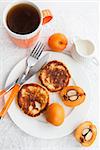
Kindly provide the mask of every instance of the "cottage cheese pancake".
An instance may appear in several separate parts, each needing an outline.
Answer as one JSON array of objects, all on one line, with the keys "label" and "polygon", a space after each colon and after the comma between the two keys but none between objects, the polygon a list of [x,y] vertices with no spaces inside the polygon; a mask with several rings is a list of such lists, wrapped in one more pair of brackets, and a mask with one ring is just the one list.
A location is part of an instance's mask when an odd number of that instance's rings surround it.
[{"label": "cottage cheese pancake", "polygon": [[33,117],[37,116],[42,112],[45,110],[48,105],[49,101],[49,96],[47,90],[43,87],[38,84],[34,83],[30,83],[32,84],[26,84],[22,86],[18,94],[17,101],[19,106],[23,111],[26,114]]},{"label": "cottage cheese pancake", "polygon": [[67,68],[63,63],[55,60],[48,63],[48,64],[44,66],[45,67],[41,69],[39,77],[41,82],[49,91],[54,92],[59,91],[64,87],[68,85],[70,78],[71,77]]}]

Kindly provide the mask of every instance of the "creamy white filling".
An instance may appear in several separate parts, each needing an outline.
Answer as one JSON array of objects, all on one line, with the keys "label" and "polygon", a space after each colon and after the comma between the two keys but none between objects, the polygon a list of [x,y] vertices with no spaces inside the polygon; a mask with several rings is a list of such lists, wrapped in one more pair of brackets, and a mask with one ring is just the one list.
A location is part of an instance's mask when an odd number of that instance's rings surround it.
[{"label": "creamy white filling", "polygon": [[75,90],[69,90],[67,93],[68,98],[70,101],[74,101],[78,99],[77,91]]},{"label": "creamy white filling", "polygon": [[85,140],[87,141],[91,140],[92,136],[92,132],[89,128],[85,128],[82,132],[82,136],[83,135]]}]

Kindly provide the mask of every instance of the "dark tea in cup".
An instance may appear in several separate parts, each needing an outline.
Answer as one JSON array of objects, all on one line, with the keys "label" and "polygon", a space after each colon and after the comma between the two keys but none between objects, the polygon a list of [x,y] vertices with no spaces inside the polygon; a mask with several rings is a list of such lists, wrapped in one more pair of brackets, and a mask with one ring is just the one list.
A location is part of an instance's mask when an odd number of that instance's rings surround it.
[{"label": "dark tea in cup", "polygon": [[20,4],[19,4],[15,6],[12,7],[9,11],[7,15],[7,18],[6,19],[8,28],[13,32],[19,34],[27,34],[31,33],[37,29],[40,23],[40,15],[37,9],[31,5],[29,4],[22,3]]}]

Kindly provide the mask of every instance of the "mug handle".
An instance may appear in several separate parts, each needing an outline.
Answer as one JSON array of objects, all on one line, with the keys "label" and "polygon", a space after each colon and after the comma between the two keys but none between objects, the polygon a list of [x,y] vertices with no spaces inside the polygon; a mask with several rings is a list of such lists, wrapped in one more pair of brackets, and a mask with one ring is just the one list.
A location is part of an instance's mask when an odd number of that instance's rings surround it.
[{"label": "mug handle", "polygon": [[53,17],[51,11],[48,9],[44,9],[46,10],[42,10],[43,18],[43,24],[42,22],[43,25],[49,22]]}]

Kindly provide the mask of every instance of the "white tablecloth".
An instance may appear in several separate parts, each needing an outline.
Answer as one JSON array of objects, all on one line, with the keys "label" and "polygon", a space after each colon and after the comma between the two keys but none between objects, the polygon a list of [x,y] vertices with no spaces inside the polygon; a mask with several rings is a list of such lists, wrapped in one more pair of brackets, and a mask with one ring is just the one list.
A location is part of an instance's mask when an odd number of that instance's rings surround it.
[{"label": "white tablecloth", "polygon": [[[54,32],[61,32],[65,34],[69,39],[75,36],[79,36],[84,38],[88,38],[92,40],[95,44],[96,49],[95,56],[98,57],[98,3],[96,2],[66,2],[63,0],[61,2],[57,1],[36,1],[36,2],[42,9],[44,8],[48,8],[52,11],[54,18],[51,22],[51,23],[45,26],[42,32],[43,32],[41,39],[43,39],[46,44],[48,36]],[[7,114],[4,119],[0,121],[0,150],[67,150],[65,149],[72,150],[78,150],[85,149],[78,144],[72,134],[59,139],[51,140],[44,140],[29,136],[18,128],[11,120]],[[14,66],[18,62],[27,55],[28,50],[19,48],[11,42],[3,27],[2,18],[2,14],[4,9],[8,3],[8,1],[6,0],[1,0],[0,3],[0,88],[3,88],[7,77],[9,73]],[[98,67],[96,66],[91,62],[89,64],[85,64],[84,66],[88,75],[90,78],[91,82],[91,86],[93,90],[94,94],[91,105],[88,112],[87,117],[86,115],[85,120],[89,120],[94,122],[97,126],[97,128],[99,123],[98,120],[98,100],[99,102],[98,95]],[[94,144],[89,148],[86,149],[90,150],[99,150],[98,140],[98,136]],[[4,103],[2,102],[1,106]]]}]

